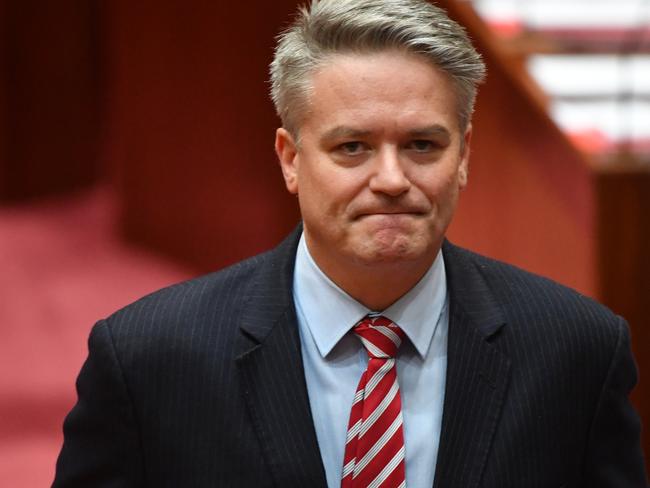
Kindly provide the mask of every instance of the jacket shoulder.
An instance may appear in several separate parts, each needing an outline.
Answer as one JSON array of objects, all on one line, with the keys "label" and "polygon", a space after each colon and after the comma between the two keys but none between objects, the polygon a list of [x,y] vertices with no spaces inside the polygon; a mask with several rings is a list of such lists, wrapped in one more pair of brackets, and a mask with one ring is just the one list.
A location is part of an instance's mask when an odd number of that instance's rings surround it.
[{"label": "jacket shoulder", "polygon": [[603,327],[618,336],[623,320],[608,308],[595,300],[571,288],[543,276],[535,274],[513,265],[452,245],[446,245],[450,259],[456,262],[457,272],[480,277],[487,289],[499,302],[507,315],[523,318],[537,322],[546,322],[558,324],[578,324],[588,323],[590,327]]},{"label": "jacket shoulder", "polygon": [[155,334],[162,334],[166,331],[182,334],[183,330],[189,330],[214,316],[214,322],[223,322],[218,317],[233,316],[254,283],[259,270],[269,257],[270,251],[239,262],[221,270],[204,275],[157,290],[118,310],[104,320],[114,336],[126,335],[131,338],[139,336],[155,337]]}]

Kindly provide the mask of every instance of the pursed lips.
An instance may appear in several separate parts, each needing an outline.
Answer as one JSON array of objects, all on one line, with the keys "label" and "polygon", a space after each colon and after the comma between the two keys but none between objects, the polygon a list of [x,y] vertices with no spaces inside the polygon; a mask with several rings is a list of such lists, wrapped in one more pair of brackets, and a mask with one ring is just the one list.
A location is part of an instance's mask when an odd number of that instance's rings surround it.
[{"label": "pursed lips", "polygon": [[402,216],[417,216],[422,215],[425,213],[419,209],[392,209],[390,210],[362,211],[357,214],[357,218],[360,218],[376,216],[393,216],[397,217]]}]

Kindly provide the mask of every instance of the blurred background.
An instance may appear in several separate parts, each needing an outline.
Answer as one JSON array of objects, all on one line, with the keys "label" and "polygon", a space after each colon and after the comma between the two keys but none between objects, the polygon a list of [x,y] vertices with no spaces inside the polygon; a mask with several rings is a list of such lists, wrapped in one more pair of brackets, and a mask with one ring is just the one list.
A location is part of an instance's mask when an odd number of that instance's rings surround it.
[{"label": "blurred background", "polygon": [[[268,97],[267,71],[274,39],[298,1],[234,2],[207,0],[166,1],[10,0],[0,3],[0,392],[0,486],[23,487],[49,486],[62,439],[61,422],[75,401],[74,380],[86,354],[86,338],[95,320],[157,288],[224,266],[274,245],[299,221],[295,199],[286,194],[273,151],[274,128],[279,125]],[[466,27],[488,64],[489,79],[480,92],[474,124],[470,183],[448,236],[452,241],[545,275],[601,301],[629,320],[642,380],[633,397],[646,425],[650,426],[650,7],[648,0],[439,0],[439,4]],[[650,435],[645,434],[645,451],[650,454]]]}]

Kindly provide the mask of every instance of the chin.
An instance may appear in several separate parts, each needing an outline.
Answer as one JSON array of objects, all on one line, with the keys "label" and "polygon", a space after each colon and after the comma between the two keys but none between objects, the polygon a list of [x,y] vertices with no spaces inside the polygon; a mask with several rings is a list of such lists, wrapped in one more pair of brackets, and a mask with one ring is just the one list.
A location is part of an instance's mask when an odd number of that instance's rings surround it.
[{"label": "chin", "polygon": [[410,236],[402,236],[398,238],[386,240],[376,238],[367,240],[357,247],[356,255],[358,260],[366,265],[389,264],[397,264],[418,261],[426,258],[430,251],[430,247],[424,242],[416,237]]}]

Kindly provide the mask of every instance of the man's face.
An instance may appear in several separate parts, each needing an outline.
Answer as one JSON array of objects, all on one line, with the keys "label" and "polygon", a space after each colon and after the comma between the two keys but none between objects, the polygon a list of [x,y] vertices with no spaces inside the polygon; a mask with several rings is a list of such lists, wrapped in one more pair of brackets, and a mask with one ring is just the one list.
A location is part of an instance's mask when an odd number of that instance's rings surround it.
[{"label": "man's face", "polygon": [[298,195],[308,247],[317,264],[333,279],[337,273],[352,273],[369,266],[374,267],[413,264],[424,272],[435,258],[456,207],[459,191],[466,185],[469,132],[461,133],[458,125],[457,100],[448,76],[417,56],[394,51],[372,54],[336,55],[311,77],[313,88],[308,109],[299,126],[299,145],[285,129],[277,129],[276,146],[288,190]]}]

